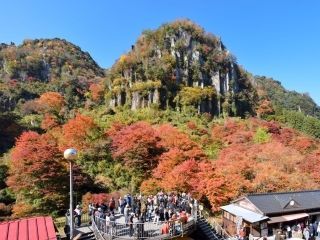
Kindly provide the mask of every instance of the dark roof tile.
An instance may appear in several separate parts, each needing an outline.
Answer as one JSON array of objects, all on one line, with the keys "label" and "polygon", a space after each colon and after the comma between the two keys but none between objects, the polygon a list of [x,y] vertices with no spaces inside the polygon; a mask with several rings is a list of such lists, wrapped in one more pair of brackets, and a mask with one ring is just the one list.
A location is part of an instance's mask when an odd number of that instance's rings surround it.
[{"label": "dark roof tile", "polygon": [[[280,213],[286,213],[296,211],[302,211],[320,208],[320,190],[309,190],[311,191],[287,192],[272,193],[258,194],[251,194],[246,197],[259,209],[259,210],[265,214]],[[289,204],[292,199],[295,202],[294,206],[290,206]]]}]

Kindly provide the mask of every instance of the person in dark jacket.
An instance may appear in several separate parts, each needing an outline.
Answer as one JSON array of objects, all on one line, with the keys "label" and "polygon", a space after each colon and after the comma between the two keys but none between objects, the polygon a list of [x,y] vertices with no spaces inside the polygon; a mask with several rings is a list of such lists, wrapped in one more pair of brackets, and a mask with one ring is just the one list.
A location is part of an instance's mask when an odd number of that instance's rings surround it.
[{"label": "person in dark jacket", "polygon": [[138,222],[137,223],[137,235],[138,239],[144,239],[144,218],[142,217],[140,217]]}]

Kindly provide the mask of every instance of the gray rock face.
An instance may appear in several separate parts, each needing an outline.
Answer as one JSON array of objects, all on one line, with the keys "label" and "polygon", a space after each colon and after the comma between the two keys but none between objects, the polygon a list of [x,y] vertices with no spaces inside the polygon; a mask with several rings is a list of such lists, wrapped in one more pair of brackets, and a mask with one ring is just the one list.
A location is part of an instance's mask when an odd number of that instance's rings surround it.
[{"label": "gray rock face", "polygon": [[[156,104],[163,108],[169,107],[179,108],[180,100],[179,91],[185,87],[200,89],[206,90],[211,88],[215,93],[213,97],[202,97],[193,105],[200,113],[207,112],[217,116],[223,112],[222,106],[225,101],[232,102],[237,100],[229,98],[242,91],[240,82],[239,68],[235,61],[223,45],[219,37],[209,36],[207,40],[198,36],[188,30],[180,28],[173,32],[167,32],[164,36],[163,42],[155,41],[153,45],[153,50],[151,55],[139,61],[135,66],[131,66],[122,71],[122,76],[128,81],[127,88],[130,93],[127,97],[131,99],[130,104],[132,110],[145,107],[149,107],[153,104]],[[173,58],[174,63],[172,69],[166,68],[163,70],[168,71],[161,80],[161,86],[149,86],[150,82],[149,78],[154,72],[150,75],[149,70],[163,65],[167,66],[162,61],[169,57]],[[146,83],[146,88],[139,90],[131,90],[135,83]],[[116,101],[118,105],[126,103],[119,97]],[[136,46],[133,51],[139,50],[139,45]],[[115,104],[111,100],[110,105]],[[138,53],[135,57],[139,58]],[[135,54],[135,51],[129,54]],[[148,75],[144,74],[148,71]]]},{"label": "gray rock face", "polygon": [[136,109],[140,108],[141,98],[139,94],[139,92],[133,92],[132,95],[131,108],[132,110],[136,110]]}]

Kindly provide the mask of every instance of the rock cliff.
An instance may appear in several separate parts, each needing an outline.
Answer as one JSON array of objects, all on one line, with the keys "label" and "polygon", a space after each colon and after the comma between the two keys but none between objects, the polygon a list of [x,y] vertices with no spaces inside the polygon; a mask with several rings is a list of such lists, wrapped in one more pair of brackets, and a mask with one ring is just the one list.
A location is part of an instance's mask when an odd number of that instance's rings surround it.
[{"label": "rock cliff", "polygon": [[253,114],[257,95],[252,85],[250,75],[239,66],[234,58],[226,48],[218,37],[206,32],[199,26],[188,20],[179,20],[162,26],[156,30],[145,30],[135,44],[127,54],[122,55],[109,71],[108,98],[110,107],[128,105],[132,110],[155,105],[163,109],[169,107],[180,109],[191,105],[197,108],[199,113],[207,112],[216,115],[224,114],[242,116],[246,114]]}]

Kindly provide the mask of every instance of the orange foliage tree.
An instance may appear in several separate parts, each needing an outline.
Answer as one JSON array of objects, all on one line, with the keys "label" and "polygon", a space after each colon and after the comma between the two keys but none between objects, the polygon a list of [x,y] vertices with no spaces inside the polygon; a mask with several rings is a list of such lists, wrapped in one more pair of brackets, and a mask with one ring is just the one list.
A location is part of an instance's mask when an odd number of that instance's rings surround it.
[{"label": "orange foliage tree", "polygon": [[104,88],[102,84],[92,83],[94,84],[91,84],[89,88],[90,92],[90,96],[92,101],[97,103],[101,102],[102,98],[103,100],[104,92]]},{"label": "orange foliage tree", "polygon": [[65,102],[64,98],[60,93],[56,92],[45,92],[47,93],[42,94],[38,100],[38,102],[41,108],[46,112],[59,113],[62,108],[65,104]]},{"label": "orange foliage tree", "polygon": [[57,126],[58,126],[58,122],[56,117],[54,115],[47,113],[46,113],[43,118],[41,124],[41,128],[45,130],[49,130]]},{"label": "orange foliage tree", "polygon": [[71,119],[65,124],[63,125],[62,130],[62,135],[60,141],[59,147],[62,151],[68,148],[73,147],[79,150],[84,150],[90,147],[92,141],[99,137],[99,131],[98,127],[94,122],[92,118],[81,114],[77,114],[75,118]]},{"label": "orange foliage tree", "polygon": [[265,117],[263,116],[269,115],[274,113],[274,111],[271,101],[267,99],[264,99],[259,102],[259,105],[256,111],[257,112],[257,116],[260,118],[261,117]]}]

